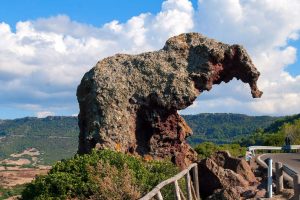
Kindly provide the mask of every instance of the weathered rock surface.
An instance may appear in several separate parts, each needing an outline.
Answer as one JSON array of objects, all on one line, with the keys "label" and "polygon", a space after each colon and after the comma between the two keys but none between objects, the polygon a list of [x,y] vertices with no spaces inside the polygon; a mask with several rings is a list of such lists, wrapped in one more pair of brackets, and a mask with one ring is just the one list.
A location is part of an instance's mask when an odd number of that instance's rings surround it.
[{"label": "weathered rock surface", "polygon": [[251,183],[253,183],[257,182],[256,178],[249,165],[244,159],[237,158],[231,157],[231,155],[226,151],[220,151],[216,153],[212,157],[211,159],[219,166],[225,169],[229,169],[240,175],[246,180]]},{"label": "weathered rock surface", "polygon": [[198,170],[199,175],[200,193],[204,199],[222,199],[226,200],[247,199],[254,198],[263,197],[265,193],[260,189],[257,188],[261,186],[260,185],[253,173],[251,168],[246,161],[236,158],[231,157],[229,153],[223,151],[219,151],[213,155],[209,158],[200,161]]},{"label": "weathered rock surface", "polygon": [[[249,186],[249,183],[240,175],[229,169],[225,169],[220,166],[213,161],[212,159],[208,158],[203,160],[199,163],[199,176],[200,188],[200,192],[203,197],[207,197],[213,194],[216,190],[220,189],[226,191],[223,189],[226,189],[227,193],[230,189],[231,192],[228,193],[235,193],[240,194],[238,195],[234,195],[240,197],[240,195],[241,194],[237,192],[237,188],[238,188],[244,192],[245,191],[241,188],[245,188]],[[232,188],[236,189],[232,192],[231,190]]]},{"label": "weathered rock surface", "polygon": [[182,117],[178,115],[177,111],[190,106],[199,94],[205,90],[210,90],[213,84],[219,84],[223,81],[228,82],[235,77],[250,85],[252,97],[259,97],[263,94],[258,89],[256,84],[259,74],[246,51],[241,45],[228,45],[205,37],[197,33],[187,33],[170,38],[161,50],[134,55],[120,54],[106,58],[98,62],[95,67],[85,74],[77,90],[77,96],[80,108],[79,119],[80,134],[78,153],[88,153],[94,148],[112,148],[123,152],[136,153],[142,155],[149,155],[155,158],[171,157],[176,164],[183,167],[196,159],[196,154],[184,139],[193,133]]}]

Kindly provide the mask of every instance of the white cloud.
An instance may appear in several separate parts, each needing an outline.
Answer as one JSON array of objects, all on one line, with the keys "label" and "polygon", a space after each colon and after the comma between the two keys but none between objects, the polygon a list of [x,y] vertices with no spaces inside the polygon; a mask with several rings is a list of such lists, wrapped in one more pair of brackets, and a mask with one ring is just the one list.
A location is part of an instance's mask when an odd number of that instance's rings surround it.
[{"label": "white cloud", "polygon": [[[116,21],[109,22],[101,27],[96,27],[72,21],[68,16],[62,15],[17,23],[15,32],[4,22],[0,23],[0,92],[1,96],[0,107],[9,103],[13,106],[17,104],[34,105],[44,110],[54,110],[58,115],[63,107],[68,108],[70,115],[76,111],[73,107],[77,107],[75,92],[81,78],[98,60],[113,54],[122,52],[135,53],[160,49],[168,37],[185,32],[201,32],[210,37],[229,43],[239,43],[245,45],[261,73],[259,85],[264,92],[263,99],[253,100],[250,96],[250,89],[245,85],[237,81],[224,85],[216,86],[208,93],[203,94],[192,107],[182,112],[237,112],[257,114],[288,114],[300,112],[300,107],[293,102],[299,102],[300,86],[300,77],[294,77],[285,71],[287,65],[295,62],[297,49],[288,45],[288,40],[299,40],[300,20],[300,4],[299,0],[290,0],[287,4],[286,0],[254,0],[250,1],[238,0],[199,0],[199,10],[195,10],[189,0],[167,0],[163,2],[161,11],[155,15],[150,13],[143,13],[130,19],[124,23]],[[30,109],[30,105],[23,109]],[[37,112],[36,108],[32,111]]]},{"label": "white cloud", "polygon": [[[299,19],[300,1],[296,0],[292,0],[287,3],[285,0],[254,0],[250,1],[236,0],[205,0],[199,2],[199,10],[197,14],[197,31],[202,32],[211,37],[230,43],[236,43],[243,44],[248,50],[261,74],[259,82],[259,87],[265,92],[261,99],[251,100],[243,99],[250,89],[237,91],[240,83],[234,83],[231,88],[223,89],[227,86],[222,85],[215,87],[208,96],[217,101],[227,96],[231,96],[240,102],[243,106],[233,106],[231,112],[280,115],[285,114],[300,113],[300,107],[294,102],[299,102],[300,86],[299,77],[294,77],[285,71],[287,65],[292,64],[296,61],[296,57],[297,49],[288,45],[288,40],[295,40],[299,39],[300,23]],[[199,99],[199,103],[198,111],[204,110],[199,106],[209,104],[211,100],[206,100],[203,94],[204,100]],[[219,107],[220,112],[226,109]],[[224,91],[228,91],[223,96]],[[216,106],[211,109],[215,110]]]},{"label": "white cloud", "polygon": [[38,118],[44,118],[49,116],[53,116],[56,114],[54,112],[48,111],[39,111],[41,112],[37,112],[36,115]]},{"label": "white cloud", "polygon": [[[144,51],[148,51],[161,48],[168,37],[184,32],[190,31],[193,27],[193,8],[191,3],[187,0],[168,0],[163,3],[161,12],[156,15],[149,13],[141,14],[130,19],[125,23],[121,23],[114,21],[108,23],[101,27],[96,27],[72,21],[68,16],[61,15],[54,17],[38,19],[34,21],[17,22],[15,33],[4,21],[0,25],[0,51],[1,55],[0,60],[0,95],[1,93],[0,105],[7,105],[8,102],[13,106],[21,104],[28,105],[34,104],[46,109],[50,107],[56,108],[76,103],[76,88],[80,81],[83,74],[87,71],[100,59],[119,52],[136,53]],[[70,114],[75,113],[72,109]]]}]

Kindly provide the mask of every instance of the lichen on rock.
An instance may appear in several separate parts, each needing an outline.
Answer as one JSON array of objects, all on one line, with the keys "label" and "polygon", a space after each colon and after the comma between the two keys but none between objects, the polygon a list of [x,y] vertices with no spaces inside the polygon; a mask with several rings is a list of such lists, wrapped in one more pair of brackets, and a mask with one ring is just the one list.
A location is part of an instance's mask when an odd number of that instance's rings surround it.
[{"label": "lichen on rock", "polygon": [[206,37],[198,33],[187,33],[169,38],[161,50],[143,53],[137,55],[119,54],[101,60],[88,72],[83,77],[77,91],[77,96],[80,108],[79,119],[80,134],[78,153],[88,153],[94,148],[100,149],[109,148],[124,152],[157,158],[171,157],[176,164],[183,167],[196,159],[196,152],[186,143],[185,139],[192,134],[192,131],[181,116],[176,112],[191,105],[198,95],[205,90],[210,90],[213,84],[219,84],[223,81],[227,83],[235,77],[250,85],[252,97],[259,97],[263,94],[258,89],[256,83],[260,74],[253,64],[245,49],[239,45],[228,45]]}]

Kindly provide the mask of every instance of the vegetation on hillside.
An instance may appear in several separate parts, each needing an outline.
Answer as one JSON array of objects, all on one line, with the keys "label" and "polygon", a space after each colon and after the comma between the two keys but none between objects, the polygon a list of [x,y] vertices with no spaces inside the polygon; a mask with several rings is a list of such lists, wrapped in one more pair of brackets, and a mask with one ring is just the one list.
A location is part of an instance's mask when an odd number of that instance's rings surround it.
[{"label": "vegetation on hillside", "polygon": [[218,151],[229,151],[230,155],[234,157],[240,157],[245,156],[246,148],[247,147],[242,147],[238,144],[224,144],[220,145],[210,142],[204,142],[195,146],[195,150],[198,154],[199,159],[201,159],[209,157],[213,154]]},{"label": "vegetation on hillside", "polygon": [[222,144],[223,143],[231,143],[234,138],[242,136],[242,137],[246,137],[254,132],[255,130],[260,128],[263,129],[267,127],[275,121],[280,118],[276,117],[264,116],[249,116],[240,114],[222,113],[218,113],[212,114],[208,113],[204,114],[192,115],[184,115],[183,117],[193,130],[193,135],[188,138],[189,143],[193,145],[206,141],[210,141],[216,143]]},{"label": "vegetation on hillside", "polygon": [[291,139],[291,144],[300,144],[300,115],[295,115],[293,116],[289,116],[279,120],[275,122],[265,129],[258,129],[258,130],[248,137],[244,137],[239,139],[238,141],[241,145],[246,146],[257,145],[261,145],[280,146],[285,145],[285,138],[288,137]]},{"label": "vegetation on hillside", "polygon": [[78,126],[77,117],[51,117],[41,118],[28,117],[19,119],[11,120],[0,120],[0,137],[2,137],[0,140],[0,159],[8,158],[10,154],[15,153],[19,153],[23,151],[28,148],[37,148],[41,153],[40,157],[41,159],[39,164],[46,164],[50,165],[59,160],[72,157],[76,152],[78,144],[78,135],[79,131]]},{"label": "vegetation on hillside", "polygon": [[[100,151],[94,151],[90,154],[81,156],[77,155],[71,159],[56,163],[51,170],[46,176],[40,176],[26,187],[22,194],[23,200],[54,199],[68,199],[72,198],[85,199],[136,199],[145,194],[162,181],[178,173],[178,169],[171,162],[151,161],[147,162],[135,157],[116,152],[109,150],[104,150]],[[172,197],[173,190],[167,188],[163,193],[167,199]]]}]

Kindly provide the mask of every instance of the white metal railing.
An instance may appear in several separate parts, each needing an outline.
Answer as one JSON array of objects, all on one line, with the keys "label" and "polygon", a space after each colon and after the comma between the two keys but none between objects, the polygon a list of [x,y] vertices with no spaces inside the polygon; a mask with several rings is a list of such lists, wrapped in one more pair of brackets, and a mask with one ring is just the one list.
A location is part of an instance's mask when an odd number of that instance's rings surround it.
[{"label": "white metal railing", "polygon": [[300,145],[286,145],[284,146],[279,147],[277,146],[250,146],[246,149],[248,149],[248,151],[252,152],[253,155],[255,155],[255,151],[258,150],[295,150],[300,149]]},{"label": "white metal railing", "polygon": [[[275,183],[276,187],[276,193],[279,194],[283,191],[283,182],[284,172],[292,179],[294,191],[294,195],[293,200],[300,200],[300,176],[298,172],[289,166],[280,162],[276,162],[275,165],[275,175],[276,179]],[[295,150],[300,149],[300,145],[287,145],[285,146],[280,147],[274,146],[251,146],[247,148],[247,151],[250,151],[254,156],[255,154],[255,150]],[[272,171],[274,170],[272,166],[272,159],[269,159],[268,164],[262,162],[259,157],[257,159],[258,163],[264,167],[268,167],[268,197],[271,198],[272,196]],[[247,154],[246,157],[247,159]]]},{"label": "white metal railing", "polygon": [[[154,197],[155,197],[160,200],[164,200],[160,190],[167,185],[174,183],[174,191],[176,199],[177,200],[186,199],[178,184],[178,180],[185,176],[186,183],[187,197],[188,200],[200,200],[199,186],[198,175],[198,168],[197,163],[193,163],[186,169],[182,171],[176,175],[164,181],[159,184],[147,194],[139,200],[149,200]],[[188,172],[192,171],[193,179],[193,183],[191,180],[190,173]]]}]

